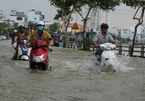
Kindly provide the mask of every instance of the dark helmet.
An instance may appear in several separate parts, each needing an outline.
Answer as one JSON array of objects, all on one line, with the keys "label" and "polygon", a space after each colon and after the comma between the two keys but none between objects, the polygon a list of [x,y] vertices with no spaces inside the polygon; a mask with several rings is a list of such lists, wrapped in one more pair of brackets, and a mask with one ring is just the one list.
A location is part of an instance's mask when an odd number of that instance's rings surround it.
[{"label": "dark helmet", "polygon": [[19,29],[22,28],[26,29],[27,28],[23,25],[21,25],[20,24]]},{"label": "dark helmet", "polygon": [[102,23],[101,26],[101,28],[109,28],[108,24],[104,23]]}]

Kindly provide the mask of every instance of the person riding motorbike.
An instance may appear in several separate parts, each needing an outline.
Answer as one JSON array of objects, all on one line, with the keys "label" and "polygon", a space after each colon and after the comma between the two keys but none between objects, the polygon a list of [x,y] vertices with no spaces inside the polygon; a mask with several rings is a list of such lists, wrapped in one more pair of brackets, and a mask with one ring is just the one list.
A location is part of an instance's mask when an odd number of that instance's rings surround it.
[{"label": "person riding motorbike", "polygon": [[19,43],[21,40],[28,40],[28,36],[25,31],[26,30],[25,26],[21,25],[19,27],[19,32],[14,38],[14,42],[13,46],[15,50],[15,55],[14,53],[13,59],[16,60],[18,55],[18,51]]},{"label": "person riding motorbike", "polygon": [[[50,46],[54,45],[53,44],[53,41],[50,34],[46,31],[44,29],[45,23],[43,21],[39,21],[37,24],[37,26],[36,31],[35,31],[30,35],[29,39],[29,43],[31,43],[37,40],[38,39],[42,39],[42,40],[47,42],[49,45]],[[52,50],[51,47],[50,48],[49,46],[50,50]]]},{"label": "person riding motorbike", "polygon": [[95,56],[98,57],[99,62],[101,59],[101,55],[103,51],[102,46],[101,48],[100,44],[107,43],[111,43],[116,44],[116,42],[110,34],[108,34],[108,28],[109,28],[108,24],[104,23],[102,23],[101,26],[101,31],[95,35],[95,38],[93,40],[94,45],[96,48]]}]

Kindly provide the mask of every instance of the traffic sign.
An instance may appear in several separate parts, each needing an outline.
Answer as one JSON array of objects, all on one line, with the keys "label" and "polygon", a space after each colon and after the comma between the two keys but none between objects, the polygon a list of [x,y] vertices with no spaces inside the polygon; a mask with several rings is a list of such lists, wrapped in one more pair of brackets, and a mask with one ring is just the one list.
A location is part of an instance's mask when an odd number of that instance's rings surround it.
[{"label": "traffic sign", "polygon": [[73,30],[79,30],[79,28],[76,22],[72,27]]}]

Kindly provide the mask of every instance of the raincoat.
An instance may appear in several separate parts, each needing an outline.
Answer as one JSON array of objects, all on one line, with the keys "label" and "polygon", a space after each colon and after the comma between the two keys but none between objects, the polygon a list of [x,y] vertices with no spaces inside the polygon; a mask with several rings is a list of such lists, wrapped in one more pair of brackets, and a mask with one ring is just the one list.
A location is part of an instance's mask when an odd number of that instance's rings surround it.
[{"label": "raincoat", "polygon": [[29,42],[33,42],[38,39],[42,39],[42,40],[47,42],[48,43],[52,45],[53,43],[53,41],[50,34],[46,31],[43,30],[43,33],[41,38],[38,36],[38,32],[36,31],[33,32],[29,38]]}]

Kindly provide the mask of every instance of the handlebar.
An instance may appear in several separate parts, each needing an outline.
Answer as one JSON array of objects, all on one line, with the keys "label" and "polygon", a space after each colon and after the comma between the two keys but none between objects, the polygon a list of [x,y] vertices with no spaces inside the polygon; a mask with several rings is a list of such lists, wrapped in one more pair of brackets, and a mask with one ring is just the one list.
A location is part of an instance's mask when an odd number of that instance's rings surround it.
[{"label": "handlebar", "polygon": [[100,44],[101,49],[107,49],[105,50],[114,49],[116,48],[116,45],[111,43],[103,43],[105,44]]}]

